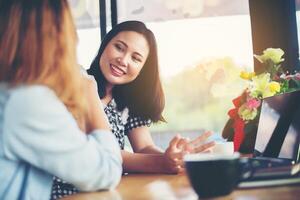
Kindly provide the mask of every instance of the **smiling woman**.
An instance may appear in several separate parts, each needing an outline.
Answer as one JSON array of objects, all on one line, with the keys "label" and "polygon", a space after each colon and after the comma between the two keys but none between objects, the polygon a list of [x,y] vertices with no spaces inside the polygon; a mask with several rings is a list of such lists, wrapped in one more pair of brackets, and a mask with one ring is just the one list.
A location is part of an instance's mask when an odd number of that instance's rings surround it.
[{"label": "smiling woman", "polygon": [[[101,30],[109,30],[114,25],[113,16],[119,22],[130,20],[136,20],[144,22],[154,33],[157,41],[161,82],[166,97],[165,102],[164,116],[168,123],[157,123],[150,127],[153,136],[156,144],[165,149],[168,145],[168,141],[179,132],[193,138],[197,136],[203,130],[213,130],[217,132],[221,131],[227,119],[226,111],[230,108],[232,99],[244,88],[243,82],[237,78],[240,70],[253,70],[251,25],[248,0],[193,0],[189,1],[171,0],[165,1],[149,0],[145,1],[137,0],[115,0],[106,2],[106,11],[111,9],[112,18],[107,14],[107,27],[101,23]],[[79,37],[78,55],[80,64],[87,69],[101,41],[99,28],[77,29]],[[82,0],[89,4],[93,1],[95,10],[99,11],[98,2],[105,2],[96,0]],[[111,2],[116,2],[117,6],[110,5]],[[113,12],[113,8],[118,9]]]},{"label": "smiling woman", "polygon": [[[154,173],[180,173],[183,169],[183,156],[188,153],[204,152],[209,150],[214,144],[213,142],[205,143],[206,139],[211,135],[210,131],[191,141],[178,135],[173,138],[165,152],[158,148],[153,141],[148,128],[152,122],[164,121],[162,114],[164,106],[164,97],[159,76],[157,51],[155,38],[153,33],[146,27],[144,23],[137,21],[126,21],[115,26],[105,37],[100,47],[96,57],[92,63],[88,73],[94,76],[98,84],[98,92],[101,99],[105,106],[104,110],[109,119],[112,131],[119,143],[123,160],[123,172]],[[69,184],[57,179],[55,179],[53,195],[59,190],[73,191]],[[124,150],[124,144],[125,136],[127,136],[132,146],[133,152]],[[96,107],[93,109],[102,109]]]},{"label": "smiling woman", "polygon": [[[99,65],[102,72],[108,84],[112,86],[115,85],[125,84],[130,82],[134,80],[138,75],[142,69],[143,66],[149,53],[149,48],[148,43],[145,37],[141,34],[136,32],[130,31],[124,31],[119,34],[109,42],[107,46],[100,59]],[[136,44],[133,46],[130,44]]]},{"label": "smiling woman", "polygon": [[170,139],[178,132],[190,138],[197,137],[204,130],[212,130],[219,134],[227,119],[226,113],[230,106],[231,99],[243,89],[244,83],[237,78],[240,70],[253,70],[251,25],[248,0],[191,0],[187,1],[173,0],[163,1],[149,0],[145,1],[133,0],[117,0],[117,17],[119,22],[127,20],[136,20],[143,21],[155,34],[157,41],[162,85],[166,97],[165,108],[163,114],[168,123],[157,123],[150,127],[154,141],[162,148],[166,148]]}]

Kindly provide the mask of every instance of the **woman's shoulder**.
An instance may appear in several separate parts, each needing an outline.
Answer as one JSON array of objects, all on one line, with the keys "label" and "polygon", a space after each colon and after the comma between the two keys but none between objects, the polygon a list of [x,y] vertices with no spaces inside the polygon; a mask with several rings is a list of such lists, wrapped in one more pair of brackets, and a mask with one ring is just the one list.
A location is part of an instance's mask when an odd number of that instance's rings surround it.
[{"label": "woman's shoulder", "polygon": [[9,92],[11,99],[16,99],[14,100],[22,99],[22,102],[25,103],[35,104],[36,106],[44,104],[44,101],[48,100],[52,99],[50,100],[58,99],[56,96],[54,91],[48,87],[43,85],[31,85],[29,86],[21,86],[14,88],[9,89]]},{"label": "woman's shoulder", "polygon": [[13,88],[11,88],[7,90],[8,94],[7,104],[6,106],[8,110],[28,113],[32,113],[39,112],[46,109],[48,111],[53,109],[54,108],[58,108],[62,106],[63,104],[56,95],[54,91],[48,87],[47,86],[39,85],[32,85],[28,86],[20,86]]},{"label": "woman's shoulder", "polygon": [[43,85],[39,85],[38,84],[34,85],[25,85],[19,86],[12,88],[8,89],[10,90],[10,93],[17,95],[25,95],[23,96],[32,95],[36,95],[45,94],[50,92],[51,94],[53,91],[53,90],[47,86]]},{"label": "woman's shoulder", "polygon": [[14,87],[9,86],[9,85],[4,83],[0,83],[0,96],[2,97],[4,96],[9,97],[9,100],[14,99],[19,100],[24,103],[28,102],[33,103],[37,102],[42,103],[40,100],[45,99],[50,99],[48,98],[54,99],[58,99],[56,96],[55,92],[50,88],[46,86],[42,85],[26,85],[28,86],[23,85]]}]

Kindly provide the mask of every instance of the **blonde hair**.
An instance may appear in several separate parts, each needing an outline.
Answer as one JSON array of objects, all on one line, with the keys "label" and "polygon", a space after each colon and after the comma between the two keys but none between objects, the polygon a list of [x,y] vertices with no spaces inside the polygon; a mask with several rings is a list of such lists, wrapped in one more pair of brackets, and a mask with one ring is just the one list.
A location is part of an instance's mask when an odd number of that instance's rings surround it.
[{"label": "blonde hair", "polygon": [[41,84],[50,87],[73,114],[76,119],[85,113],[86,107],[86,102],[83,96],[83,83],[78,65],[76,63],[76,48],[77,38],[72,18],[70,9],[66,0],[4,0],[0,0],[0,82],[7,82],[13,86],[27,84]]}]

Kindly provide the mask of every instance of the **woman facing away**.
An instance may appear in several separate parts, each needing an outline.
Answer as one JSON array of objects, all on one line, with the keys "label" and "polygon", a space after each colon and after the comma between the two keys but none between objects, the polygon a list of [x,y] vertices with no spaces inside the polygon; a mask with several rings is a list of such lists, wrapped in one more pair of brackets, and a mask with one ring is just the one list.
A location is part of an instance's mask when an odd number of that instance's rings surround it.
[{"label": "woman facing away", "polygon": [[[164,152],[155,145],[151,137],[148,127],[153,122],[164,121],[162,114],[164,106],[164,96],[159,75],[159,71],[157,49],[154,34],[146,27],[144,23],[137,21],[127,21],[117,25],[107,34],[102,42],[97,55],[91,65],[88,74],[93,75],[97,82],[98,86],[98,93],[105,107],[105,112],[108,117],[113,133],[117,139],[122,150],[121,152],[123,160],[123,172],[154,173],[177,173],[183,170],[183,157],[185,153],[207,152],[214,144],[214,142],[204,143],[211,133],[207,132],[192,141],[178,135],[173,138],[165,152]],[[58,179],[54,180],[54,189],[53,194],[57,194],[59,190],[71,190],[72,187]],[[133,149],[133,153],[124,150],[124,139],[127,135]]]},{"label": "woman facing away", "polygon": [[[4,200],[21,199],[49,199],[53,182],[53,176],[57,176],[76,186],[79,190],[86,191],[113,188],[119,183],[122,172],[122,162],[119,145],[110,131],[109,125],[98,96],[96,86],[93,82],[82,76],[76,64],[76,34],[67,0],[0,0],[0,137],[0,199]],[[84,126],[87,131],[83,133],[78,124]],[[92,109],[96,107],[100,109]]]}]

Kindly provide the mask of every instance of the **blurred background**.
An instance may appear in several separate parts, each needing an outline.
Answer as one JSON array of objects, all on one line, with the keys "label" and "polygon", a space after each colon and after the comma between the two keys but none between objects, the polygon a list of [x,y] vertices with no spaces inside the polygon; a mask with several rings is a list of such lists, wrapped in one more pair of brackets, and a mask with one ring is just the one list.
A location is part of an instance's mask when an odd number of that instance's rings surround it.
[{"label": "blurred background", "polygon": [[[156,143],[163,148],[167,146],[169,139],[177,133],[193,138],[200,134],[205,130],[211,130],[215,132],[216,136],[220,135],[228,118],[227,111],[233,107],[232,99],[240,94],[246,83],[238,77],[241,70],[254,71],[254,64],[253,56],[255,47],[253,43],[253,24],[257,27],[251,18],[251,9],[260,10],[263,14],[264,5],[259,5],[257,0],[125,0],[69,0],[71,5],[76,24],[79,41],[77,52],[79,64],[88,69],[99,47],[102,37],[115,24],[127,20],[139,20],[145,22],[154,33],[158,44],[160,71],[166,98],[166,106],[163,114],[168,123],[161,123],[151,126],[152,135]],[[276,7],[272,6],[275,2],[283,3],[290,2],[295,8],[300,10],[300,0],[266,0],[271,3],[267,9],[279,9],[279,3]],[[296,11],[296,24],[300,23],[300,13]],[[290,13],[290,9],[283,11]],[[263,52],[254,52],[258,55]],[[269,23],[265,23],[267,27]]]}]

